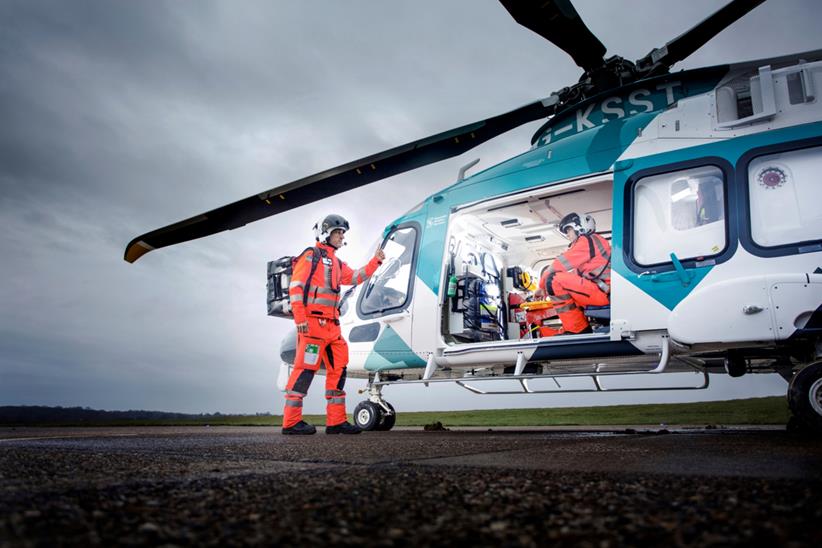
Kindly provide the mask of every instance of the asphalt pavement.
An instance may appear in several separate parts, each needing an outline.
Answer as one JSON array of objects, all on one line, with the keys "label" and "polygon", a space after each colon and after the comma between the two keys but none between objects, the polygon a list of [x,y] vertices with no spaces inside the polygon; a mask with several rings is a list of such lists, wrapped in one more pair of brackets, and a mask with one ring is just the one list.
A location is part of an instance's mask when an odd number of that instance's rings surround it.
[{"label": "asphalt pavement", "polygon": [[274,428],[252,427],[122,428],[0,428],[0,546],[79,545],[233,545],[294,543],[393,546],[448,545],[514,546],[737,545],[822,546],[822,439],[797,436],[775,428],[663,428],[631,427],[588,429],[472,429],[426,432],[419,428],[339,436],[283,436]]}]

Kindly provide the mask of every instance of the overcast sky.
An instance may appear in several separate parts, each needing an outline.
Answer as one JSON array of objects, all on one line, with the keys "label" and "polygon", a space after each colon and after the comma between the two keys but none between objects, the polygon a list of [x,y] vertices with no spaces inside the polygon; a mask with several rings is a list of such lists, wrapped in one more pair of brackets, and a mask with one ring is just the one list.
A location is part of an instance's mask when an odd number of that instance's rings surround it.
[{"label": "overcast sky", "polygon": [[[507,111],[575,82],[581,72],[564,52],[517,24],[496,1],[145,1],[75,1],[0,0],[0,357],[0,405],[53,405],[194,412],[281,412],[283,400],[275,388],[279,343],[289,323],[265,315],[265,272],[267,260],[298,251],[312,242],[310,227],[324,212],[341,212],[352,224],[343,258],[358,267],[386,224],[435,190],[453,182],[460,165],[480,156],[480,169],[528,148],[532,124],[458,157],[226,233],[150,253],[133,265],[122,260],[125,244],[139,234],[321,170],[437,132]],[[689,68],[821,48],[822,3],[815,0],[771,0],[725,31],[676,68]],[[611,53],[635,60],[694,25],[725,2],[712,0],[664,1],[577,0],[577,10]],[[384,395],[401,411],[430,409],[607,404],[618,402],[732,398],[784,393],[786,383],[777,377],[747,377],[740,380],[717,379],[708,392],[504,397],[487,398],[446,386],[387,388]],[[306,403],[308,413],[324,409],[322,379],[316,380]],[[356,383],[349,382],[349,412],[359,400]]]}]

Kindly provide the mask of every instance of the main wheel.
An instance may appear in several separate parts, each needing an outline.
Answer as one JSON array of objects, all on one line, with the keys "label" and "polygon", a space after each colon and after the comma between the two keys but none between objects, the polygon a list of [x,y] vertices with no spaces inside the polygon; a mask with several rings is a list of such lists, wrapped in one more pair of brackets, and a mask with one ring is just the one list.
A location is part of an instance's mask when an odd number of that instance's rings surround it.
[{"label": "main wheel", "polygon": [[356,425],[363,430],[367,431],[374,430],[380,422],[381,410],[378,405],[370,401],[359,402],[354,411],[354,420]]},{"label": "main wheel", "polygon": [[391,414],[387,414],[384,409],[380,409],[380,418],[379,422],[374,430],[381,431],[387,431],[391,429],[395,424],[396,418],[396,414],[393,406],[389,403],[385,401],[385,405],[390,409]]},{"label": "main wheel", "polygon": [[822,362],[816,362],[800,370],[792,379],[788,393],[788,401],[792,414],[805,426],[818,434],[822,434]]}]

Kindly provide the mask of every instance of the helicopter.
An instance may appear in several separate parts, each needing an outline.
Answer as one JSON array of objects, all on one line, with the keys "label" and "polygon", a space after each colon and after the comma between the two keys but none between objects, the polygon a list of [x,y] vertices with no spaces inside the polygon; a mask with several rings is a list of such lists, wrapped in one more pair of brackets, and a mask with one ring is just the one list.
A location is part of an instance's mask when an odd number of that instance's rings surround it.
[{"label": "helicopter", "polygon": [[[531,394],[708,388],[711,374],[741,375],[776,372],[788,382],[787,396],[793,424],[822,433],[822,213],[816,205],[815,171],[822,167],[822,50],[677,72],[670,69],[765,0],[733,0],[680,36],[633,62],[616,55],[605,58],[606,48],[584,24],[570,1],[525,2],[499,0],[514,20],[566,52],[584,72],[577,82],[519,108],[322,171],[136,237],[126,247],[124,260],[134,262],[149,251],[218,233],[458,155],[526,123],[542,121],[525,152],[469,176],[475,161],[462,167],[456,182],[437,191],[386,226],[380,246],[387,259],[368,281],[345,292],[340,301],[341,327],[349,346],[348,377],[367,379],[367,398],[354,409],[354,422],[364,430],[391,430],[397,413],[382,394],[386,386],[451,382],[476,394]],[[568,247],[559,221],[572,211],[592,217],[598,234],[610,242],[610,304],[585,308],[591,334],[565,334],[550,302],[533,296],[533,279]],[[700,383],[659,388],[625,381],[684,371],[695,373]],[[278,387],[284,389],[296,353],[296,330],[282,341]],[[289,318],[282,292],[269,291],[269,315]],[[287,272],[269,263],[269,286],[287,287]],[[487,390],[488,380],[510,382],[511,390]],[[555,388],[534,388],[535,380],[553,380]],[[581,378],[590,384],[583,388],[560,383]]]}]

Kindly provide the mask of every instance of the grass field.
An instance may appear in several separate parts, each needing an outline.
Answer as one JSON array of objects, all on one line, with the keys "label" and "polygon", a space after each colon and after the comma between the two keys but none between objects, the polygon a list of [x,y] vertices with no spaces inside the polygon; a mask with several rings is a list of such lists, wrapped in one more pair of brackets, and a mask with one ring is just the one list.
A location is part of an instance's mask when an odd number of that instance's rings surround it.
[{"label": "grass field", "polygon": [[445,425],[462,426],[542,426],[565,425],[665,425],[772,424],[786,424],[789,416],[786,400],[782,397],[773,397],[740,400],[678,404],[656,404],[569,408],[484,410],[453,412],[398,413],[397,424],[408,426],[429,424],[438,420]]},{"label": "grass field", "polygon": [[[789,413],[785,397],[773,397],[745,399],[725,401],[676,404],[655,404],[568,408],[522,409],[414,412],[398,412],[397,426],[423,426],[439,421],[445,426],[548,426],[571,425],[587,426],[602,425],[712,425],[735,424],[766,425],[787,424]],[[220,415],[200,418],[193,415],[191,419],[136,420],[102,421],[75,423],[60,423],[61,426],[76,426],[157,425],[161,426],[188,425],[280,426],[282,417],[274,415]],[[309,415],[304,419],[315,425],[325,425],[325,416]]]}]

